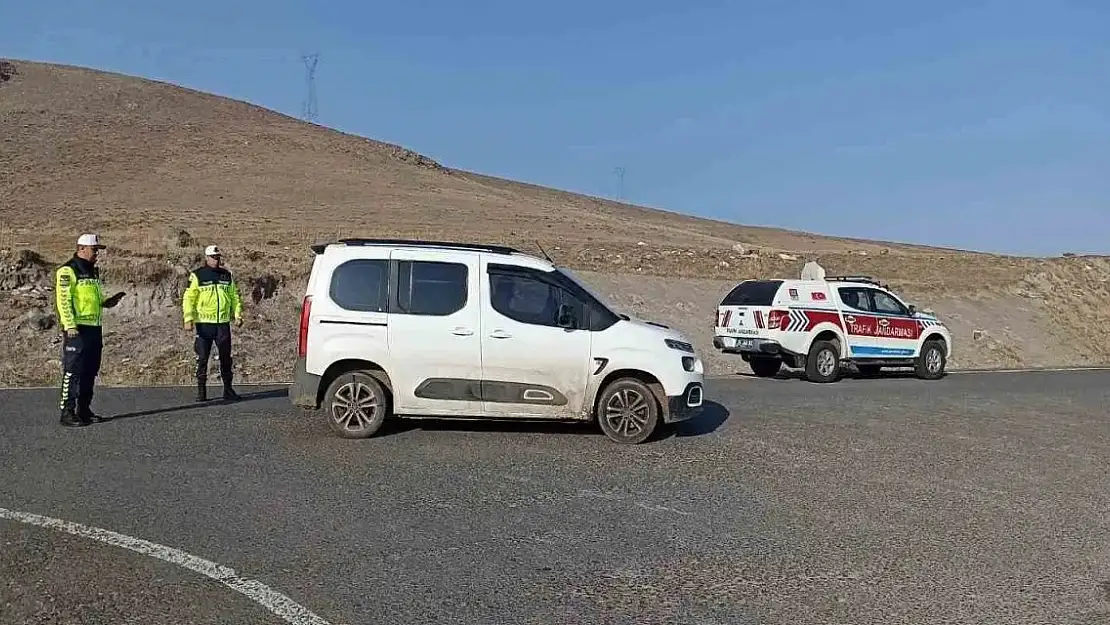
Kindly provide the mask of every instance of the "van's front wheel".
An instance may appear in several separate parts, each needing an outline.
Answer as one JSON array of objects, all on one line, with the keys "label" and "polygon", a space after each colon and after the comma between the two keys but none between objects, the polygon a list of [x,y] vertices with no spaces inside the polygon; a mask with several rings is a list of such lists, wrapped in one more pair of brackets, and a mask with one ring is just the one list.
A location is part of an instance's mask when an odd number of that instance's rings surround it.
[{"label": "van's front wheel", "polygon": [[597,417],[600,427],[606,436],[617,443],[628,444],[638,444],[647,440],[654,432],[659,421],[660,409],[653,393],[647,385],[635,378],[621,378],[610,383],[604,390],[598,404],[598,413]]},{"label": "van's front wheel", "polygon": [[380,382],[365,372],[355,371],[340,375],[329,385],[324,400],[329,428],[340,437],[351,439],[371,437],[379,430],[388,413],[388,398]]}]

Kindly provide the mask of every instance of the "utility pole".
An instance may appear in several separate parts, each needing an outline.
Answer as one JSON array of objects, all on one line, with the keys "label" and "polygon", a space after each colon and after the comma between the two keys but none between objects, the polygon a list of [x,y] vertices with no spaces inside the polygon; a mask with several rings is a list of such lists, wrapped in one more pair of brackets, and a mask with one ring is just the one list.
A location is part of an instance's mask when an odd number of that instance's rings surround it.
[{"label": "utility pole", "polygon": [[302,118],[306,121],[313,121],[317,115],[317,103],[315,83],[315,73],[319,55],[318,53],[312,53],[301,56],[305,66],[306,96],[302,106]]},{"label": "utility pole", "polygon": [[625,171],[624,167],[618,166],[614,170],[618,180],[618,188],[617,199],[623,199],[624,195],[624,179]]}]

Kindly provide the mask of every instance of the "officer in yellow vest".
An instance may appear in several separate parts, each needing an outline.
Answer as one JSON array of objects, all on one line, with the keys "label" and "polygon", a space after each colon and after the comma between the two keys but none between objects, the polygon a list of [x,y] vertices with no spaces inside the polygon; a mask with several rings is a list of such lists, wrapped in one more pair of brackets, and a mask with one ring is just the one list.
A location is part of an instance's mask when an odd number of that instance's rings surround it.
[{"label": "officer in yellow vest", "polygon": [[102,356],[102,308],[113,308],[125,294],[120,292],[107,299],[103,298],[99,270],[96,266],[99,251],[104,249],[97,234],[83,234],[78,238],[76,252],[72,258],[56,270],[55,278],[55,301],[58,318],[63,331],[63,376],[61,388],[61,426],[77,427],[107,420],[90,411],[95,380],[99,373]]},{"label": "officer in yellow vest", "polygon": [[230,271],[222,266],[222,252],[218,246],[210,245],[205,249],[206,265],[190,272],[188,286],[183,294],[182,305],[185,329],[192,330],[195,326],[196,334],[194,345],[196,357],[197,401],[202,402],[207,400],[207,371],[213,342],[217,348],[224,391],[223,396],[225,400],[234,401],[240,399],[232,387],[231,327],[230,322],[234,319],[237,325],[242,326],[242,304],[237,286]]}]

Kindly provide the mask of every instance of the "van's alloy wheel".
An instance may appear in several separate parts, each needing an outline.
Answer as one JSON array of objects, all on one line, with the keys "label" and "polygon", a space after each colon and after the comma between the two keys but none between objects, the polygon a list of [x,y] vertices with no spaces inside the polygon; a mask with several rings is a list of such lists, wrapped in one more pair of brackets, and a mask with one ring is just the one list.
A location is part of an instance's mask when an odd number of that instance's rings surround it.
[{"label": "van's alloy wheel", "polygon": [[333,432],[344,438],[367,438],[374,435],[382,425],[388,413],[388,399],[380,383],[372,376],[364,372],[358,371],[340,375],[329,386],[325,399],[329,426]]},{"label": "van's alloy wheel", "polygon": [[652,391],[642,382],[634,378],[622,378],[609,384],[604,390],[598,406],[598,422],[603,432],[612,440],[619,443],[634,444],[642,443],[653,434],[659,421],[659,406]]}]

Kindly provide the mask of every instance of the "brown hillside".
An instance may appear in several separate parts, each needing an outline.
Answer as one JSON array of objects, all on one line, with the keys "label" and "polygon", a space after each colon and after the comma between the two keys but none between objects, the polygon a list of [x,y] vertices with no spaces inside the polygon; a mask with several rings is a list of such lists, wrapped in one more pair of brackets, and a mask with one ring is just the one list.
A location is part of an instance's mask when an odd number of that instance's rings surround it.
[{"label": "brown hillside", "polygon": [[[832,272],[864,272],[880,276],[923,305],[953,301],[973,331],[998,319],[992,308],[1011,297],[1027,303],[1030,321],[1052,313],[1054,337],[1041,352],[1001,339],[964,351],[960,365],[1080,362],[1110,358],[1110,346],[1091,322],[1105,317],[1109,269],[1088,258],[1035,260],[892,243],[865,241],[710,221],[447,168],[410,150],[310,124],[253,105],[150,80],[80,68],[12,60],[0,70],[0,148],[0,265],[0,297],[12,297],[11,288],[30,288],[27,278],[4,278],[27,270],[24,249],[40,253],[48,265],[67,257],[78,232],[98,231],[112,247],[104,263],[106,277],[142,296],[118,315],[144,315],[144,322],[172,323],[179,276],[195,261],[199,245],[212,240],[228,248],[233,269],[248,280],[265,277],[267,285],[283,285],[292,303],[307,267],[309,243],[344,236],[400,236],[504,242],[534,251],[537,240],[562,264],[590,272],[641,313],[667,318],[696,335],[707,352],[705,329],[719,290],[744,277],[795,274],[806,256],[816,256]],[[53,376],[54,351],[40,317],[50,312],[44,296],[19,292],[20,304],[7,311],[16,334],[4,333],[12,358],[0,377],[20,382]],[[166,353],[138,356],[145,381],[181,378],[178,345]],[[288,309],[269,321],[264,307],[279,299],[267,286],[257,317],[286,333]],[[276,377],[285,365],[271,350],[260,350],[276,360],[243,365]],[[672,277],[683,277],[689,292],[673,293]],[[136,370],[115,374],[109,365],[105,379],[124,379]],[[15,364],[22,354],[39,365]],[[628,274],[662,280],[621,279]]]},{"label": "brown hillside", "polygon": [[855,241],[768,228],[745,227],[665,212],[449,169],[407,149],[315,126],[257,106],[154,81],[73,67],[15,61],[19,73],[3,86],[0,115],[4,128],[3,168],[15,176],[4,188],[3,218],[17,224],[16,231],[39,244],[68,217],[94,218],[104,234],[126,246],[142,234],[160,233],[169,225],[216,219],[219,227],[196,233],[256,244],[261,229],[289,244],[348,230],[369,235],[387,233],[494,240],[531,246],[534,239],[567,248],[632,245],[644,240],[658,246],[729,248],[737,242],[778,250],[846,251],[850,250],[931,252],[930,248]]}]

